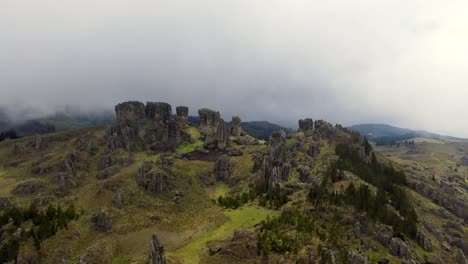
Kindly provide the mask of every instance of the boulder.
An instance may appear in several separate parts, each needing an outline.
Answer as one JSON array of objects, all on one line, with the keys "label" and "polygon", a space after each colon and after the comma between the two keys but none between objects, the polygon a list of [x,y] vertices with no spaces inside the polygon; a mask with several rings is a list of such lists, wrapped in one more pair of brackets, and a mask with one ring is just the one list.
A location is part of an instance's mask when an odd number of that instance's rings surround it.
[{"label": "boulder", "polygon": [[200,125],[203,126],[212,126],[216,127],[219,125],[221,117],[219,112],[206,108],[201,108],[203,109],[199,109],[198,112],[200,119]]},{"label": "boulder", "polygon": [[36,194],[45,191],[46,187],[46,184],[42,181],[34,180],[30,180],[32,181],[28,181],[18,184],[13,191],[14,194],[25,195]]},{"label": "boulder", "polygon": [[232,119],[231,135],[237,137],[239,137],[241,134],[241,121],[240,117],[236,116],[233,116]]},{"label": "boulder", "polygon": [[433,248],[431,240],[424,231],[420,230],[419,230],[416,237],[418,244],[425,250],[429,252],[432,252]]},{"label": "boulder", "polygon": [[95,229],[100,232],[108,232],[112,227],[112,220],[110,212],[107,209],[103,208],[98,212],[96,213],[92,216],[91,220],[94,224]]},{"label": "boulder", "polygon": [[347,259],[348,257],[348,263],[351,264],[368,264],[370,263],[367,257],[361,255],[354,251],[349,251],[348,254]]},{"label": "boulder", "polygon": [[176,106],[177,120],[177,121],[183,123],[187,123],[188,119],[189,108],[185,106],[178,106],[177,108]]},{"label": "boulder", "polygon": [[230,160],[228,156],[224,155],[223,155],[219,157],[215,164],[215,175],[217,180],[220,180],[225,181],[229,179],[231,167],[230,169]]},{"label": "boulder", "polygon": [[399,238],[395,237],[391,239],[389,244],[390,252],[392,255],[400,257],[410,257],[411,255],[410,248],[408,244]]},{"label": "boulder", "polygon": [[115,166],[111,166],[113,167],[109,167],[101,171],[100,171],[96,174],[96,178],[100,180],[108,179],[109,178],[114,175],[119,171],[117,167]]},{"label": "boulder", "polygon": [[150,256],[149,263],[152,264],[166,264],[166,259],[164,253],[165,251],[156,234],[153,234],[152,237],[150,244]]},{"label": "boulder", "polygon": [[47,147],[48,143],[47,140],[48,142],[47,138],[45,138],[38,134],[36,134],[34,141],[34,146],[37,151],[41,150]]}]

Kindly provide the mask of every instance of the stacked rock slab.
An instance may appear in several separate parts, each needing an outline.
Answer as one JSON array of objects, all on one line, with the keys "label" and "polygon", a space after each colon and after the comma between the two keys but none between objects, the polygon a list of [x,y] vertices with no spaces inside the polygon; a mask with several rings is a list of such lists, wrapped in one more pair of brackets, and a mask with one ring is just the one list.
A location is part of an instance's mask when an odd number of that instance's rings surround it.
[{"label": "stacked rock slab", "polygon": [[178,122],[183,123],[187,123],[188,119],[189,108],[185,106],[178,106],[177,108],[176,106],[177,120]]},{"label": "stacked rock slab", "polygon": [[288,181],[291,168],[290,164],[287,161],[287,148],[285,140],[284,134],[278,132],[274,132],[270,139],[269,152],[265,156],[263,162],[263,177],[264,181],[267,185],[269,190],[271,190],[279,186],[280,181]]},{"label": "stacked rock slab", "polygon": [[304,119],[300,119],[299,122],[299,131],[304,131],[302,132],[308,131],[312,131],[314,128],[314,124],[312,119],[311,118],[308,118]]},{"label": "stacked rock slab", "polygon": [[239,137],[241,134],[241,121],[240,117],[236,116],[233,116],[232,118],[232,122],[231,135],[237,137]]},{"label": "stacked rock slab", "polygon": [[200,119],[200,124],[202,128],[202,133],[205,138],[204,143],[205,147],[211,149],[215,148],[223,150],[229,145],[229,138],[230,132],[226,125],[224,121],[220,116],[219,112],[207,108],[203,108],[198,110],[199,115]]},{"label": "stacked rock slab", "polygon": [[173,161],[162,156],[157,160],[157,164],[156,168],[151,161],[146,161],[142,163],[137,174],[135,179],[138,185],[142,187],[146,190],[152,193],[157,194],[173,189],[174,180],[172,174],[171,168]]}]

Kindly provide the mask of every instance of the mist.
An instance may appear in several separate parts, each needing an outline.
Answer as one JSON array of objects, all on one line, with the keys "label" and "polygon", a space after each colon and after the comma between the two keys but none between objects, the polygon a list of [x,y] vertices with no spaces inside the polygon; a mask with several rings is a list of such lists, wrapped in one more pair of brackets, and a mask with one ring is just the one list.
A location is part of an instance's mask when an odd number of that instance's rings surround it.
[{"label": "mist", "polygon": [[290,127],[296,127],[298,118],[310,117],[348,125],[363,123],[385,123],[415,129],[422,129],[454,136],[468,137],[468,51],[468,16],[468,2],[463,0],[445,1],[380,0],[330,1],[197,1],[49,0],[39,1],[5,0],[0,3],[0,106],[7,109],[13,118],[26,110],[34,115],[51,113],[68,105],[83,111],[112,110],[115,104],[129,100],[169,102],[172,106],[185,105],[190,106],[190,114],[195,115],[198,108],[207,107],[219,110],[225,119],[237,114],[244,120],[266,120]]}]

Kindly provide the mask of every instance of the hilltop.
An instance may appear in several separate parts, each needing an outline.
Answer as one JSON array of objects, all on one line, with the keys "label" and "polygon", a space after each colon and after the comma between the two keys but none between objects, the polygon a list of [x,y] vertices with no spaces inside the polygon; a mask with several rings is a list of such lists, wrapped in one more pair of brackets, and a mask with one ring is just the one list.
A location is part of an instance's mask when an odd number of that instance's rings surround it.
[{"label": "hilltop", "polygon": [[455,157],[461,159],[455,170],[452,159],[441,160],[449,165],[433,181],[427,180],[429,165],[406,164],[413,154],[423,148],[424,142],[398,149],[406,152],[394,156],[385,149],[376,148],[361,134],[323,120],[300,119],[298,131],[277,130],[265,141],[249,133],[238,116],[233,116],[228,123],[218,111],[205,108],[197,110],[199,123],[191,123],[189,107],[177,106],[174,113],[171,105],[163,102],[131,102],[118,103],[115,108],[115,120],[112,125],[78,129],[25,137],[0,143],[0,218],[1,230],[0,261],[16,261],[21,263],[308,263],[435,263],[463,261],[467,252],[466,179],[462,173],[468,166],[462,159],[468,148],[463,145]]}]

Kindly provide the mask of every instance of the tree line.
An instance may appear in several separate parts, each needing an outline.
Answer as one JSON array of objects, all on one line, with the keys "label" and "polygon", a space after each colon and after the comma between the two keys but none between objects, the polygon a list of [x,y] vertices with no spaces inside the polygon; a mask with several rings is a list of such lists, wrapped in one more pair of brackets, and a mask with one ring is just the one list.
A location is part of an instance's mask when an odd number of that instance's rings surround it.
[{"label": "tree line", "polygon": [[73,220],[77,220],[79,216],[73,205],[71,205],[65,209],[59,205],[57,206],[49,205],[45,211],[40,210],[32,203],[28,209],[22,209],[17,207],[6,209],[0,216],[0,225],[3,226],[11,223],[16,229],[22,226],[23,223],[31,221],[32,225],[29,231],[24,232],[19,240],[15,239],[11,239],[0,248],[0,262],[7,262],[16,259],[18,253],[20,241],[24,241],[32,238],[35,246],[38,250],[40,248],[41,242],[54,235],[59,229],[68,228],[68,223]]}]

